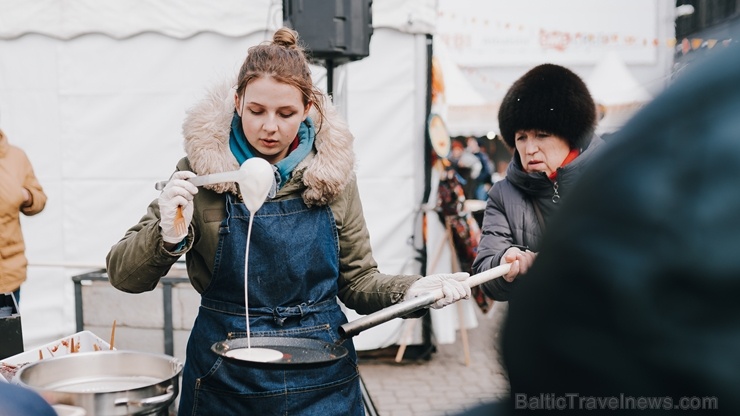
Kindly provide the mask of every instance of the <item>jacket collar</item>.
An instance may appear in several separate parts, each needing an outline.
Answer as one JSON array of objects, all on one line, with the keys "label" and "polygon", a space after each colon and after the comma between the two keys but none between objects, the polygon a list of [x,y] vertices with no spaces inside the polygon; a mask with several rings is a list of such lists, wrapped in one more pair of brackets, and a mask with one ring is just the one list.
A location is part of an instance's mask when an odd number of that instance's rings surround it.
[{"label": "jacket collar", "polygon": [[[324,119],[313,107],[309,114],[314,122],[317,133],[315,138],[314,149],[295,169],[291,181],[300,180],[305,188],[302,199],[309,205],[325,205],[334,200],[354,177],[354,168],[353,137],[346,123],[340,116],[328,98],[324,97]],[[229,135],[234,108],[234,82],[222,82],[210,90],[204,99],[188,110],[183,124],[184,146],[191,168],[196,174],[201,175],[235,170],[240,167],[229,146]],[[236,185],[232,183],[221,183],[205,187],[220,193],[227,192],[237,193]]]}]

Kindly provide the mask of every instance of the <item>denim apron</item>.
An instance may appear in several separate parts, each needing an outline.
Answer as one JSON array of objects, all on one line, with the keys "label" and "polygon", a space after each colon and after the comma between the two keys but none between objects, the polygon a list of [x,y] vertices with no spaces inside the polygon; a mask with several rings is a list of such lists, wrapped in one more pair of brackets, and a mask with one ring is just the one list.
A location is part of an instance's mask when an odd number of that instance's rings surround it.
[{"label": "denim apron", "polygon": [[[188,342],[183,376],[179,415],[322,415],[364,415],[355,350],[350,339],[343,345],[349,349],[348,356],[328,366],[306,368],[299,365],[274,369],[257,368],[222,357],[210,350],[214,343],[228,339],[246,337],[244,290],[244,266],[249,213],[244,204],[235,201],[233,195],[227,195],[226,218],[221,222],[212,281],[201,296],[201,305]],[[249,250],[248,285],[250,332],[252,337],[289,337],[317,339],[333,343],[339,339],[337,328],[348,321],[336,301],[338,273],[338,239],[334,217],[329,207],[308,207],[299,198],[283,201],[268,201],[257,212],[254,219]]]}]

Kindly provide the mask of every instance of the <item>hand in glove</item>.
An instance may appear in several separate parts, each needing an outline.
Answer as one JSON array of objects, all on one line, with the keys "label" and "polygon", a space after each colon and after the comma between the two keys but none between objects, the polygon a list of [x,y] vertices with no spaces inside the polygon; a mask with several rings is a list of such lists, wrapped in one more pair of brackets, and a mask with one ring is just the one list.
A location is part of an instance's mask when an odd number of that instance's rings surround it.
[{"label": "hand in glove", "polygon": [[406,300],[416,297],[424,293],[441,290],[444,296],[430,307],[438,309],[453,303],[461,299],[468,299],[471,295],[471,289],[466,281],[469,276],[469,273],[455,273],[453,274],[436,274],[423,277],[412,284],[407,291],[405,297]]},{"label": "hand in glove", "polygon": [[[198,187],[184,179],[195,177],[195,173],[188,171],[179,171],[174,173],[172,177],[162,191],[158,199],[161,220],[160,221],[161,234],[165,243],[178,244],[187,236],[189,225],[192,219],[194,210],[193,200],[194,196],[198,191]],[[178,215],[178,207],[181,207],[182,214],[184,221],[184,226],[182,226],[182,218],[180,224],[176,224],[176,218]]]}]

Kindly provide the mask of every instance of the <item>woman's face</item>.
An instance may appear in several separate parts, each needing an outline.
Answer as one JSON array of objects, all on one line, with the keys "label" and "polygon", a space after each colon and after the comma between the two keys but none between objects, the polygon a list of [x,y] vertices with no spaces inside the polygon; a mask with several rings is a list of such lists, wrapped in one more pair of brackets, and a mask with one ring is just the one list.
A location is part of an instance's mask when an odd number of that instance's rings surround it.
[{"label": "woman's face", "polygon": [[295,138],[301,124],[308,115],[310,105],[304,106],[302,93],[294,86],[278,82],[269,76],[255,79],[246,86],[242,97],[235,96],[235,103],[237,111],[241,117],[242,127],[247,140],[255,151],[257,156],[262,157],[270,163],[275,164],[287,156],[290,145]]},{"label": "woman's face", "polygon": [[570,148],[568,143],[564,138],[540,131],[534,130],[521,130],[516,132],[515,139],[515,146],[519,154],[524,170],[529,173],[536,172],[544,172],[549,176],[560,166],[570,152]]}]

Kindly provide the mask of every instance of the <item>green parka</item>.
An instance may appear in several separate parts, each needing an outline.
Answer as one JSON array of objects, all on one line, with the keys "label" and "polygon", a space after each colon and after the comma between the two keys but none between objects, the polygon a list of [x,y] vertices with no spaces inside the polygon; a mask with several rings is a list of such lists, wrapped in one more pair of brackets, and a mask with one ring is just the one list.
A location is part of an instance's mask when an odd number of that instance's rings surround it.
[{"label": "green parka", "polygon": [[[313,151],[295,169],[289,179],[274,197],[275,201],[301,197],[309,205],[329,205],[334,215],[339,239],[340,271],[338,285],[338,296],[345,305],[361,314],[368,314],[401,301],[408,287],[422,276],[414,275],[388,275],[380,273],[373,257],[354,172],[353,136],[328,99],[324,98],[324,118],[313,108],[310,113],[317,130]],[[193,286],[200,294],[207,288],[212,276],[220,222],[225,218],[225,193],[239,194],[235,183],[220,183],[200,188],[194,199],[194,213],[184,248],[178,252],[170,252],[164,248],[159,225],[159,209],[157,200],[152,201],[140,221],[126,232],[124,237],[112,247],[107,257],[107,271],[111,285],[125,292],[138,293],[153,290],[160,279],[181,256],[185,254],[188,275]],[[234,83],[224,83],[209,92],[206,97],[188,112],[183,128],[187,157],[179,161],[176,170],[190,170],[200,175],[237,170],[239,166],[229,147],[229,132],[234,109]]]}]

